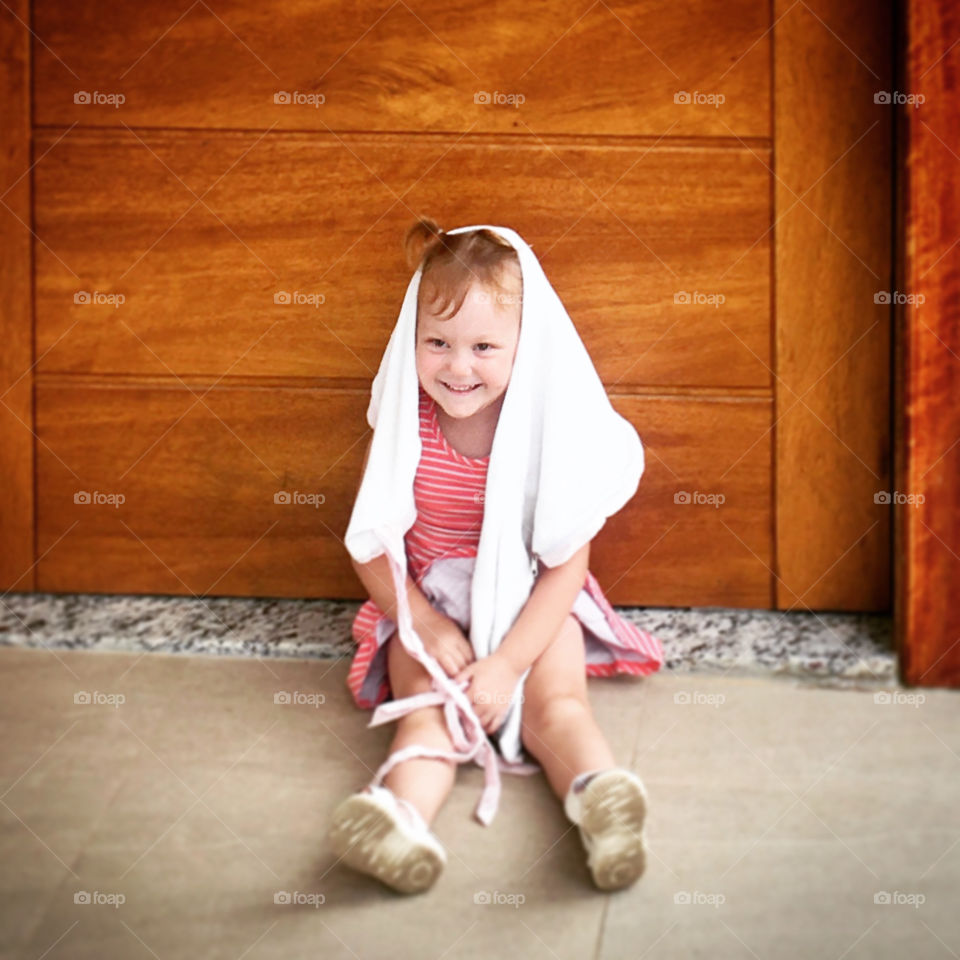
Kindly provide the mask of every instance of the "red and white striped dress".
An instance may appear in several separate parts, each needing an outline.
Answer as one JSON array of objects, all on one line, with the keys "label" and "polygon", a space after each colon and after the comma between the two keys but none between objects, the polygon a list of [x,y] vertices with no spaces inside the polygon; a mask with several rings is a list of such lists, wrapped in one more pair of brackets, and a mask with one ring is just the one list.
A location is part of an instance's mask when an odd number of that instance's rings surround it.
[{"label": "red and white striped dress", "polygon": [[[469,629],[469,586],[470,558],[476,558],[483,517],[483,501],[489,457],[469,458],[452,448],[443,434],[437,418],[435,402],[420,385],[419,417],[422,452],[413,484],[418,517],[404,537],[409,574],[431,600],[445,591],[459,590],[456,613],[451,607],[444,611]],[[647,675],[659,669],[665,657],[659,640],[618,615],[607,600],[590,570],[571,611],[584,628],[587,676],[600,677],[618,674]],[[384,645],[395,630],[395,625],[370,598],[360,607],[351,628],[357,647],[346,681],[358,707],[373,708],[391,697]],[[424,588],[429,573],[432,590]]]}]

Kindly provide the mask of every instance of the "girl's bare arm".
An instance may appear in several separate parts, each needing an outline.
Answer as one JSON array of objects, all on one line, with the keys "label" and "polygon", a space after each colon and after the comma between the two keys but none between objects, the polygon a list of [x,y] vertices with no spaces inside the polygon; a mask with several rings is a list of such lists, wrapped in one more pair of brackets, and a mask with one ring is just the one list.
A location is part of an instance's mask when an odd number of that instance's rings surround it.
[{"label": "girl's bare arm", "polygon": [[[397,599],[388,559],[385,553],[362,565],[351,558],[354,569],[376,606],[393,621],[397,623]],[[431,605],[407,571],[406,578],[407,596],[414,627],[418,633],[424,633],[427,625],[431,624],[441,615]]]},{"label": "girl's bare arm", "polygon": [[[397,598],[387,554],[382,554],[363,564],[359,563],[351,556],[351,562],[359,578],[377,607],[393,621],[397,623]],[[440,615],[431,605],[407,571],[406,578],[407,596],[415,630],[420,634],[426,625],[433,623]],[[372,442],[372,436],[365,451],[361,476],[365,472]]]},{"label": "girl's bare arm", "polygon": [[535,662],[558,633],[585,582],[589,561],[590,541],[563,563],[553,568],[544,568],[536,581],[529,597],[513,625],[504,637],[496,653],[506,658],[520,675]]}]

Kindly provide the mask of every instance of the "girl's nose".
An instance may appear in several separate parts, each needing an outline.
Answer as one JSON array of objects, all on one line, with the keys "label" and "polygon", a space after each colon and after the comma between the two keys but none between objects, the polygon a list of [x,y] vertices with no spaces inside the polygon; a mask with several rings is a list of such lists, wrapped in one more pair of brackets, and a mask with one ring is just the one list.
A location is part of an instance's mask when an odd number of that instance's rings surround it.
[{"label": "girl's nose", "polygon": [[451,356],[449,364],[451,373],[455,376],[464,376],[469,374],[472,368],[472,358],[467,355],[456,353]]}]

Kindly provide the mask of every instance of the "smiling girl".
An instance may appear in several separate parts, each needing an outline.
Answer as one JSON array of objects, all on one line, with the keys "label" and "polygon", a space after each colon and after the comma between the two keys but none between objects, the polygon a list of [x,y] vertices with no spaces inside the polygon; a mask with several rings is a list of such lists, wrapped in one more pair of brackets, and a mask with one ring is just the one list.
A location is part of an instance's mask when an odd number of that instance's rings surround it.
[{"label": "smiling girl", "polygon": [[[546,567],[540,560],[534,586],[520,614],[493,653],[477,659],[469,638],[471,581],[484,515],[484,492],[491,451],[520,338],[524,280],[515,248],[491,228],[444,234],[433,220],[422,219],[411,226],[404,241],[411,267],[422,271],[417,300],[415,353],[419,392],[419,432],[422,450],[414,481],[416,519],[404,536],[408,567],[406,589],[413,625],[425,648],[448,676],[461,684],[486,733],[495,741],[524,674],[521,745],[542,767],[568,818],[578,825],[594,882],[602,889],[616,889],[633,883],[644,870],[645,789],[638,775],[619,766],[591,711],[586,677],[650,673],[660,667],[664,656],[659,641],[616,614],[589,569],[589,541],[558,566]],[[382,781],[344,799],[335,812],[329,838],[344,863],[406,893],[431,887],[446,861],[444,849],[429,827],[455,782],[457,762],[443,706],[433,703],[400,715],[389,756],[420,747],[431,753],[398,761]],[[351,562],[370,596],[352,624],[357,646],[347,684],[360,708],[435,691],[428,670],[404,648],[396,632],[398,603],[386,555],[365,563]]]}]

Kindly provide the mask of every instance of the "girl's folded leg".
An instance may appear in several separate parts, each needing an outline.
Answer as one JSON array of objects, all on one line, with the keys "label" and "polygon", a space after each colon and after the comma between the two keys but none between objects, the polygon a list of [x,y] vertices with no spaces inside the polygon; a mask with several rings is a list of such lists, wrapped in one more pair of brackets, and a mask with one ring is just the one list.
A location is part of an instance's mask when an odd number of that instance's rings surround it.
[{"label": "girl's folded leg", "polygon": [[[384,778],[384,784],[398,796],[413,804],[427,823],[431,823],[449,794],[456,779],[457,762],[439,759],[415,757],[397,764]],[[399,718],[395,735],[390,750],[391,755],[407,746],[420,745],[439,750],[453,752],[454,748],[441,706],[421,707]],[[387,642],[387,669],[394,700],[433,690],[432,679],[421,663],[407,653],[395,632]]]},{"label": "girl's folded leg", "polygon": [[[432,823],[455,783],[457,762],[440,758],[413,757],[397,764],[385,776],[383,782],[396,796],[412,804],[427,823]],[[453,752],[454,748],[446,728],[443,710],[439,705],[421,708],[399,718],[397,731],[390,749],[391,755],[407,747],[417,745]]]},{"label": "girl's folded leg", "polygon": [[[426,890],[435,882],[446,861],[445,851],[429,827],[455,782],[457,762],[442,759],[413,757],[400,762],[390,770],[379,787],[370,785],[342,802],[335,812],[330,832],[330,842],[337,853],[348,866],[373,876],[400,892],[411,893]],[[408,746],[418,745],[450,752],[454,750],[441,706],[421,707],[399,718],[389,756]],[[425,669],[407,653],[394,635],[388,642],[388,667],[391,686],[396,699],[432,690],[431,681]]]},{"label": "girl's folded leg", "polygon": [[[428,889],[436,880],[446,863],[446,854],[439,840],[429,829],[429,824],[449,793],[455,779],[456,767],[453,761],[414,757],[400,762],[384,778],[383,785],[370,785],[343,801],[334,813],[329,842],[347,866],[376,878],[399,892],[414,893]],[[399,727],[389,754],[414,744],[452,751],[441,707],[425,707],[399,718]]]}]

